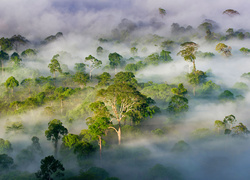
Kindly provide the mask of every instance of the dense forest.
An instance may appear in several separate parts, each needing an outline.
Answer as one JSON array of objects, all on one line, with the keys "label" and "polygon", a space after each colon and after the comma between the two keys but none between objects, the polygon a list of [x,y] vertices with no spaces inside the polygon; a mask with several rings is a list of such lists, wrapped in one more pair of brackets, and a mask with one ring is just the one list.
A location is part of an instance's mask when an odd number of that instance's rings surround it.
[{"label": "dense forest", "polygon": [[[224,5],[219,8],[209,7],[215,14],[205,15],[196,7],[195,18],[191,15],[179,14],[160,1],[151,7],[142,6],[136,14],[133,8],[125,13],[112,16],[124,7],[136,6],[136,4],[124,3],[118,5],[111,2],[74,2],[53,0],[51,5],[47,0],[43,3],[39,1],[26,7],[29,13],[34,13],[34,17],[30,17],[30,25],[27,20],[26,9],[20,6],[20,10],[11,17],[5,17],[9,13],[2,12],[0,36],[0,179],[7,180],[59,179],[68,180],[86,179],[93,180],[123,180],[128,179],[157,180],[224,179],[249,179],[250,173],[247,168],[250,164],[249,157],[249,135],[250,131],[249,112],[250,98],[249,94],[250,78],[250,27],[244,26],[247,15],[239,9],[231,9]],[[12,8],[21,5],[4,2]],[[37,13],[33,11],[33,6],[37,7]],[[43,14],[46,8],[51,8]]]}]

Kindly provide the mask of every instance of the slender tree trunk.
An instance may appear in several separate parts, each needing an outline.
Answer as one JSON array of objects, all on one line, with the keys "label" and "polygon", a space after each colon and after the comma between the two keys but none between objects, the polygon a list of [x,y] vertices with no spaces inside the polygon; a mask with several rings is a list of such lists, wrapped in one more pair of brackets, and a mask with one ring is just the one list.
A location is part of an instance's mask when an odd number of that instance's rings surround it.
[{"label": "slender tree trunk", "polygon": [[118,143],[120,146],[121,142],[121,130],[120,123],[119,121],[119,126],[118,131],[116,128],[112,127],[107,127],[110,129],[116,130],[114,131],[117,133],[118,139]]},{"label": "slender tree trunk", "polygon": [[14,86],[12,89],[12,97],[14,93]]},{"label": "slender tree trunk", "polygon": [[101,136],[97,137],[99,138],[99,143],[98,141],[99,147],[99,152],[100,160],[102,160],[102,140]]},{"label": "slender tree trunk", "polygon": [[118,138],[118,143],[120,146],[121,142],[121,125],[119,120],[119,127],[117,132]]},{"label": "slender tree trunk", "polygon": [[63,99],[61,99],[61,115],[63,112]]},{"label": "slender tree trunk", "polygon": [[194,72],[196,72],[196,68],[195,61],[194,58],[192,62],[193,62],[193,68]]},{"label": "slender tree trunk", "polygon": [[194,97],[196,93],[196,87],[194,85],[193,91]]},{"label": "slender tree trunk", "polygon": [[54,146],[55,150],[54,148],[54,155],[56,159],[57,157],[57,150],[58,144],[58,140],[56,138]]}]

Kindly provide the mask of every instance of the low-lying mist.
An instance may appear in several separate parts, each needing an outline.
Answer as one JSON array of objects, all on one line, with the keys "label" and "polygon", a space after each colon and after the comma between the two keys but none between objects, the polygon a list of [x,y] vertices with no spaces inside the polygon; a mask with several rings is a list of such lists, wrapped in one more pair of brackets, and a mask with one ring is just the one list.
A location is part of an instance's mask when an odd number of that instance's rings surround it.
[{"label": "low-lying mist", "polygon": [[[186,2],[179,0],[173,2],[158,0],[152,2],[139,0],[122,2],[107,0],[87,1],[51,0],[36,0],[12,1],[2,0],[0,10],[0,40],[1,50],[5,48],[4,39],[20,34],[30,42],[19,47],[4,50],[10,55],[7,61],[1,55],[0,88],[0,139],[8,140],[11,144],[11,150],[5,151],[1,143],[0,154],[7,154],[15,161],[9,170],[0,168],[0,179],[11,179],[12,172],[26,172],[35,179],[34,173],[39,170],[41,158],[54,154],[55,144],[44,136],[49,122],[54,119],[60,120],[69,133],[77,136],[76,140],[90,147],[81,146],[76,151],[74,142],[67,146],[63,137],[58,140],[58,158],[65,167],[65,179],[86,177],[84,173],[92,167],[101,167],[109,173],[109,177],[116,177],[122,180],[129,179],[134,180],[169,179],[173,180],[184,179],[200,180],[219,179],[249,179],[249,129],[250,84],[249,75],[241,76],[250,71],[249,50],[245,52],[240,51],[241,47],[250,48],[250,27],[248,23],[249,15],[249,1],[245,0],[230,3],[224,0],[199,1],[193,0]],[[139,108],[131,110],[125,114],[120,124],[114,115],[109,116],[114,119],[103,133],[95,137],[88,131],[91,123],[90,117],[94,117],[94,110],[90,108],[91,103],[101,100],[101,89],[106,89],[112,85],[118,86],[124,83],[132,84],[138,92],[152,98],[157,108],[143,114],[136,114]],[[198,44],[195,62],[196,69],[205,74],[204,81],[188,78],[188,74],[195,74],[193,63],[179,54],[185,42],[194,42]],[[180,98],[188,100],[188,108],[178,106],[180,112],[171,112],[169,107],[175,97],[180,97],[174,103],[181,105]],[[215,49],[218,43],[226,44],[232,54],[228,57]],[[85,60],[90,54],[102,62],[90,72],[91,62]],[[32,151],[33,136],[38,137],[42,152]],[[120,78],[120,84],[115,82],[117,73],[131,72],[133,77]],[[110,54],[117,52],[122,57],[120,62],[111,62]],[[55,58],[61,67],[53,71],[48,67]],[[10,57],[15,51],[20,55],[21,61],[17,63]],[[214,26],[204,30],[199,26],[205,22],[212,22]],[[222,14],[227,9],[235,9],[240,15]],[[27,49],[35,49],[36,55],[21,55]],[[237,121],[230,124],[225,120],[228,115],[233,115]],[[121,145],[118,145],[117,135],[119,126],[121,126]],[[101,159],[100,157],[98,137],[103,139]],[[6,82],[12,76],[17,80],[18,84]],[[75,67],[78,63],[85,63],[80,71]],[[111,113],[115,106],[104,104]],[[187,92],[178,89],[181,82]],[[56,38],[56,32],[62,32],[62,37]],[[216,119],[221,121],[221,127],[215,124]],[[160,13],[159,8],[165,9],[165,14]],[[77,79],[77,72],[82,76]],[[210,32],[212,39],[208,38]],[[103,114],[103,109],[99,110]]]}]

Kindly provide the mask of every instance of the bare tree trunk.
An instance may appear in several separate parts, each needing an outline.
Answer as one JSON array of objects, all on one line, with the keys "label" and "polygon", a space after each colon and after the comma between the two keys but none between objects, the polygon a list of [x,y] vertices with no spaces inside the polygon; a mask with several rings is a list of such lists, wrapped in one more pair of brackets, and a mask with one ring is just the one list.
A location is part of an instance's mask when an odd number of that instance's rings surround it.
[{"label": "bare tree trunk", "polygon": [[117,132],[118,138],[118,143],[120,146],[121,142],[121,129],[120,120],[119,123],[119,127]]},{"label": "bare tree trunk", "polygon": [[194,58],[192,62],[193,62],[193,68],[194,72],[196,72],[196,68],[195,61]]},{"label": "bare tree trunk", "polygon": [[107,127],[110,129],[116,130],[114,131],[117,133],[118,139],[118,143],[120,146],[121,142],[121,130],[120,123],[119,121],[119,126],[118,131],[116,128],[112,127]]},{"label": "bare tree trunk", "polygon": [[99,152],[100,160],[102,160],[102,141],[101,136],[97,137],[99,138],[99,143],[98,141],[99,147]]},{"label": "bare tree trunk", "polygon": [[63,99],[61,99],[61,115],[63,112]]},{"label": "bare tree trunk", "polygon": [[54,151],[54,155],[56,159],[57,157],[57,150],[58,144],[58,140],[56,138],[54,146],[55,147]]},{"label": "bare tree trunk", "polygon": [[194,97],[196,92],[196,87],[194,85],[193,91]]}]

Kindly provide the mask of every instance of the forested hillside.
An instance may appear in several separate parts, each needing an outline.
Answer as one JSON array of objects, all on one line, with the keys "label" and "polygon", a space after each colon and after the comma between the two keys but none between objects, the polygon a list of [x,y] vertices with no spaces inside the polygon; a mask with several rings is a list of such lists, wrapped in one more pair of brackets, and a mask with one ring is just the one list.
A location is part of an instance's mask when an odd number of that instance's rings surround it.
[{"label": "forested hillside", "polygon": [[[250,27],[246,22],[250,14],[241,7],[247,7],[248,1],[243,1],[232,5],[235,9],[219,0],[217,6],[213,0],[209,7],[207,2],[190,0],[190,7],[182,11],[180,9],[188,3],[181,2],[180,7],[169,1],[169,6],[164,2],[159,0],[154,3],[140,1],[115,3],[111,1],[87,1],[51,0],[33,2],[26,0],[26,7],[18,1],[8,2],[4,0],[5,10],[1,8],[0,43],[0,180],[56,179],[73,180],[79,179],[100,180],[165,180],[216,179],[246,179],[250,178],[249,165],[249,135],[250,131],[249,112],[250,98],[249,94],[250,78]],[[16,12],[7,11],[19,7]]]}]

